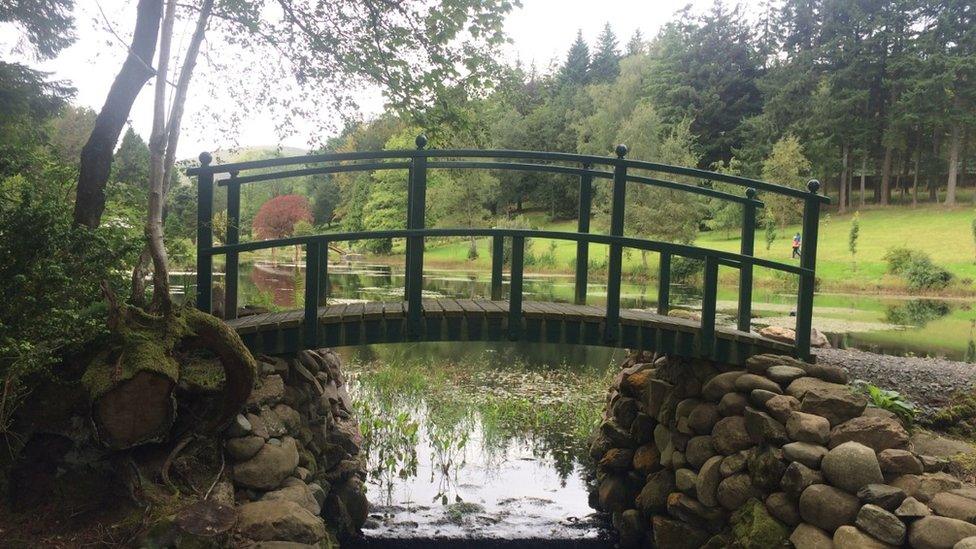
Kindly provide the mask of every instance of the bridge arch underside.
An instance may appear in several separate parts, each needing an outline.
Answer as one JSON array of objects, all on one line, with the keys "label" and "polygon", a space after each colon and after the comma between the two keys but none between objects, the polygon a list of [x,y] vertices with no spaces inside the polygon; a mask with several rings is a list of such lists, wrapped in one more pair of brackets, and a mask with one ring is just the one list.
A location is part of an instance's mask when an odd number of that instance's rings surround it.
[{"label": "bridge arch underside", "polygon": [[[795,354],[792,346],[750,333],[727,327],[716,327],[712,346],[705,342],[699,322],[638,310],[620,310],[619,337],[613,340],[606,339],[606,310],[600,307],[544,302],[523,301],[521,318],[511,322],[508,302],[479,299],[438,299],[422,301],[422,322],[412,328],[408,322],[408,304],[404,302],[378,302],[332,305],[318,308],[317,347],[333,347],[388,343],[454,341],[517,341],[571,345],[587,345],[647,350],[692,358],[706,358],[736,364],[743,364],[750,356],[767,353]],[[304,310],[252,315],[228,321],[252,352],[274,355],[296,352],[309,346],[304,340]]]}]

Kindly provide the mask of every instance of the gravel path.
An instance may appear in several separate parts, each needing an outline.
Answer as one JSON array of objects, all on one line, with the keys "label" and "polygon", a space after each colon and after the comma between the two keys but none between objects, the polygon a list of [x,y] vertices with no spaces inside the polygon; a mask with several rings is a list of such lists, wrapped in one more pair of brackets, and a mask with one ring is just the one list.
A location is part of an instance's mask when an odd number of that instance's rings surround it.
[{"label": "gravel path", "polygon": [[908,400],[916,404],[920,409],[920,413],[924,416],[946,405],[953,394],[959,391],[970,388],[976,381],[976,365],[942,359],[889,356],[855,350],[825,349],[816,349],[815,353],[820,363],[836,365],[845,368],[849,373],[851,380],[864,380],[885,389],[899,391]]}]

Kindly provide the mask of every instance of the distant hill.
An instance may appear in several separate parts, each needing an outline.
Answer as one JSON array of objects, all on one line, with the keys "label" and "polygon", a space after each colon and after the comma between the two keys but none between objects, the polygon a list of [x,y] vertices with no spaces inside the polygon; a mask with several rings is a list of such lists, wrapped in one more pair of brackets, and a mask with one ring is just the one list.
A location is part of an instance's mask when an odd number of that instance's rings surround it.
[{"label": "distant hill", "polygon": [[308,154],[308,149],[295,147],[259,146],[251,146],[238,149],[226,150],[219,150],[212,152],[214,159],[214,163],[225,163],[267,159],[279,157],[298,156]]}]

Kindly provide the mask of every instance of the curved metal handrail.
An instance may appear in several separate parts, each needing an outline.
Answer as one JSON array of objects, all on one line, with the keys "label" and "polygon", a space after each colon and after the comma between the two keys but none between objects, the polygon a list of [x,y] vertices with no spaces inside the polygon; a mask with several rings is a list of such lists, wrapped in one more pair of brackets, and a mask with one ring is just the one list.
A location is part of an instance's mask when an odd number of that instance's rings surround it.
[{"label": "curved metal handrail", "polygon": [[[212,165],[205,163],[201,166],[187,169],[187,175],[234,173],[249,170],[303,164],[365,160],[375,160],[427,158],[477,158],[524,159],[610,166],[625,166],[629,168],[698,178],[708,181],[718,181],[800,199],[812,198],[822,203],[830,203],[829,197],[799,189],[738,176],[694,168],[616,157],[577,154],[573,153],[530,151],[497,149],[492,150],[454,149],[429,149],[399,150],[316,154]],[[250,182],[317,173],[329,173],[328,169],[320,172],[293,170],[274,176],[270,174],[240,177],[241,182]],[[335,169],[334,171],[357,171],[364,168],[348,168],[344,170]],[[394,169],[389,166],[377,165],[373,169]],[[554,170],[553,173],[570,173]]]},{"label": "curved metal handrail", "polygon": [[[751,324],[752,276],[755,266],[798,275],[796,355],[809,358],[809,334],[812,318],[819,208],[830,199],[818,194],[819,183],[812,179],[805,190],[700,169],[626,159],[627,147],[618,144],[615,157],[537,151],[448,149],[425,151],[426,137],[418,136],[416,150],[333,153],[242,162],[211,166],[209,154],[200,154],[201,166],[186,172],[199,178],[198,214],[197,305],[207,311],[212,307],[213,256],[223,254],[227,259],[225,310],[236,315],[239,253],[282,246],[302,245],[306,247],[306,331],[305,338],[310,346],[315,340],[317,304],[321,301],[319,274],[328,268],[324,258],[331,243],[382,238],[406,238],[405,294],[410,313],[407,324],[415,331],[420,329],[425,238],[445,237],[488,237],[492,239],[492,299],[501,299],[503,242],[512,241],[510,323],[516,326],[521,317],[522,283],[525,239],[536,238],[576,241],[576,303],[586,304],[589,244],[609,245],[607,269],[607,301],[604,341],[619,341],[621,283],[623,278],[623,247],[659,253],[658,308],[663,315],[668,311],[672,255],[704,261],[704,292],[702,300],[702,356],[709,356],[714,339],[719,265],[739,269],[738,330],[749,331]],[[406,229],[314,235],[239,243],[240,194],[242,184],[316,174],[384,170],[407,170]],[[427,176],[430,169],[473,169],[539,172],[579,176],[579,211],[577,232],[513,229],[433,229],[425,227]],[[627,183],[639,183],[739,203],[742,208],[740,253],[624,236],[624,220]],[[764,204],[755,198],[758,190],[804,200],[803,245],[800,266],[754,257],[756,210]],[[590,234],[594,179],[611,180],[609,234]],[[230,178],[217,183],[227,188],[227,245],[214,246],[212,234],[214,174],[230,173]],[[655,172],[746,186],[744,196],[706,187],[652,177]],[[303,166],[264,173],[243,173],[251,170]]]},{"label": "curved metal handrail", "polygon": [[[386,170],[406,170],[410,168],[410,162],[372,162],[367,163],[323,166],[243,176],[237,175],[217,182],[218,186],[239,185],[296,177],[334,173],[367,172]],[[500,162],[438,161],[427,163],[428,169],[473,169],[539,172],[572,175],[589,175],[595,178],[612,179],[614,175],[612,172],[556,165]],[[738,203],[752,203],[758,207],[764,207],[763,203],[757,199],[716,190],[711,188],[691,185],[660,179],[628,174],[627,181],[680,191]]]}]

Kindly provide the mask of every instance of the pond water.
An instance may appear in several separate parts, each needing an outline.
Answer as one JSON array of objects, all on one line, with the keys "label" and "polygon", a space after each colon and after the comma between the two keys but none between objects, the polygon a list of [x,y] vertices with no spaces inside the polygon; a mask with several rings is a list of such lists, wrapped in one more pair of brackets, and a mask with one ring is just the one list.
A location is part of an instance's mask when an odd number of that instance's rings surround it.
[{"label": "pond water", "polygon": [[374,346],[341,350],[364,437],[364,448],[368,457],[368,493],[372,510],[364,531],[368,541],[412,540],[467,542],[475,540],[535,540],[551,545],[558,539],[591,547],[610,547],[607,522],[588,506],[588,481],[592,474],[587,457],[587,439],[598,423],[611,374],[624,356],[622,350],[537,345],[423,343]]},{"label": "pond water", "polygon": [[[937,299],[916,299],[908,297],[834,294],[818,294],[815,299],[814,326],[827,334],[834,346],[896,355],[944,357],[955,360],[976,361],[976,311],[969,300]],[[300,265],[258,263],[241,263],[239,303],[275,309],[288,309],[302,307],[304,271]],[[402,268],[388,265],[349,264],[329,264],[329,300],[402,300],[404,278]],[[485,298],[490,292],[490,280],[486,272],[426,268],[424,275],[424,297]],[[791,314],[795,307],[795,288],[757,289],[754,295],[753,311],[757,325],[793,326]],[[527,300],[571,302],[574,294],[573,275],[525,273],[524,287]],[[646,284],[624,282],[621,293],[622,306],[626,308],[655,308],[657,289],[653,281]],[[736,310],[736,288],[734,282],[719,285],[718,322],[732,324]],[[692,310],[700,307],[701,289],[676,283],[671,290],[672,307]],[[606,285],[592,282],[588,287],[588,304],[599,305],[605,304]],[[193,292],[193,273],[174,275],[173,284],[176,292]]]}]

